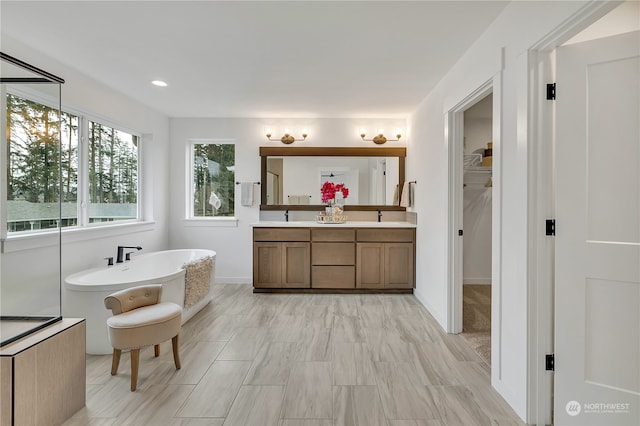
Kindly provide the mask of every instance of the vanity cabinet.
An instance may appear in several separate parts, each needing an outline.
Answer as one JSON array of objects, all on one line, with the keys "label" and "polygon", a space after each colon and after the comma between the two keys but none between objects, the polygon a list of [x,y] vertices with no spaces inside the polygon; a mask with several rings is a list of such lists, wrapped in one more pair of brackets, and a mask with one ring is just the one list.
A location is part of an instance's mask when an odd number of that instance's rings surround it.
[{"label": "vanity cabinet", "polygon": [[326,291],[361,292],[365,291],[396,292],[411,292],[415,284],[415,228],[390,228],[374,227],[368,228],[328,227],[254,227],[253,257],[253,281],[255,291],[282,291],[286,289],[297,289],[301,291]]},{"label": "vanity cabinet", "polygon": [[415,229],[357,229],[357,260],[356,287],[361,288],[394,289],[413,288],[415,284]]},{"label": "vanity cabinet", "polygon": [[267,288],[310,288],[310,229],[274,228],[254,228],[253,264],[253,277],[254,287]]}]

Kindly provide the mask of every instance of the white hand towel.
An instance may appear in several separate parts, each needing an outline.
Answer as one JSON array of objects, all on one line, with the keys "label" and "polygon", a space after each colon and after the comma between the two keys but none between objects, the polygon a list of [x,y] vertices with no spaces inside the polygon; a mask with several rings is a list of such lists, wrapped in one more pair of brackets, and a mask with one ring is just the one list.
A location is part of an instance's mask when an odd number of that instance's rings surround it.
[{"label": "white hand towel", "polygon": [[400,201],[400,206],[405,207],[409,207],[411,204],[410,189],[410,185],[408,182],[404,182]]},{"label": "white hand towel", "polygon": [[209,200],[209,204],[217,210],[218,209],[221,207],[221,201],[217,195],[212,191]]},{"label": "white hand towel", "polygon": [[415,184],[409,184],[409,207],[413,207],[415,202]]},{"label": "white hand towel", "polygon": [[241,206],[253,206],[253,194],[254,186],[253,182],[241,182]]},{"label": "white hand towel", "polygon": [[310,196],[308,195],[299,195],[298,198],[298,203],[300,204],[304,204],[308,205],[310,201]]}]

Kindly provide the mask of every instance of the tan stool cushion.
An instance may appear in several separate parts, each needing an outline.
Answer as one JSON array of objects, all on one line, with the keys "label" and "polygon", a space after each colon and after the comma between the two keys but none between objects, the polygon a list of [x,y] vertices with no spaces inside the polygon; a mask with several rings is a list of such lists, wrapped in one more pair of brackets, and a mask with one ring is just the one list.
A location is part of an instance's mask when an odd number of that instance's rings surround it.
[{"label": "tan stool cushion", "polygon": [[160,303],[162,294],[162,284],[152,284],[148,285],[135,287],[122,290],[114,293],[105,298],[105,307],[112,310],[113,315],[117,315],[137,308]]},{"label": "tan stool cushion", "polygon": [[161,303],[142,307],[107,318],[107,323],[111,345],[116,349],[122,350],[140,348],[157,344],[170,339],[179,333],[181,326],[181,309],[177,304],[169,302]]}]

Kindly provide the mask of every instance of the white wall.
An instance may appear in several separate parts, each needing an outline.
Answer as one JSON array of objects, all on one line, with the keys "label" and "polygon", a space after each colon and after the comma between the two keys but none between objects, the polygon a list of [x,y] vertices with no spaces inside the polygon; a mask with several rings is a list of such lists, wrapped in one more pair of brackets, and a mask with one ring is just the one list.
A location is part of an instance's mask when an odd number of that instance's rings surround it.
[{"label": "white wall", "polygon": [[523,419],[527,414],[527,310],[527,172],[526,137],[521,136],[523,124],[521,94],[527,80],[527,50],[582,7],[587,2],[512,2],[447,74],[422,103],[409,120],[410,135],[407,170],[408,179],[418,179],[417,191],[426,196],[416,196],[416,204],[413,210],[418,213],[417,238],[417,275],[416,294],[443,327],[448,329],[447,280],[447,255],[448,251],[447,224],[448,187],[442,183],[448,181],[448,154],[447,139],[444,131],[445,114],[474,91],[502,71],[501,98],[495,101],[501,101],[500,122],[501,146],[494,145],[494,149],[502,150],[501,182],[494,182],[494,191],[501,191],[501,211],[502,223],[496,224],[500,229],[502,249],[497,260],[501,268],[493,271],[494,283],[497,277],[500,284],[497,295],[501,301],[497,324],[500,344],[492,355],[492,384]]},{"label": "white wall", "polygon": [[[36,51],[9,37],[2,35],[1,48],[3,52],[64,78],[66,82],[62,87],[62,105],[89,112],[98,117],[106,118],[112,123],[143,134],[142,143],[143,154],[142,173],[145,183],[143,190],[145,219],[156,221],[153,225],[117,231],[111,230],[108,234],[85,230],[63,235],[62,252],[62,277],[84,269],[105,265],[104,257],[115,256],[117,245],[141,245],[145,251],[154,251],[168,248],[168,139],[169,121],[167,117],[140,104],[83,74],[62,64],[44,53]],[[56,285],[58,273],[58,249],[56,240],[39,238],[29,245],[44,246],[24,249],[18,249],[26,245],[8,241],[2,254],[2,296],[11,294],[16,297],[3,299],[2,310],[4,314],[20,305],[29,307],[29,314],[49,309],[48,306],[57,301],[57,291],[51,288],[51,295],[29,290],[33,283],[50,280]]]},{"label": "white wall", "polygon": [[[397,128],[406,129],[406,121],[402,119],[383,119],[297,118],[293,119],[239,118],[171,118],[170,150],[169,154],[172,159],[170,174],[170,218],[169,243],[172,248],[205,248],[217,251],[216,270],[216,282],[252,282],[252,231],[250,224],[259,221],[259,188],[256,188],[256,201],[252,207],[241,206],[239,202],[239,190],[236,194],[236,210],[237,226],[212,226],[210,222],[196,221],[185,221],[186,201],[185,193],[186,183],[186,145],[190,139],[234,139],[236,144],[236,181],[260,181],[260,167],[259,146],[285,146],[280,142],[270,142],[265,138],[264,129],[270,126],[274,131],[274,138],[280,134],[277,129],[289,128],[295,136],[301,128],[308,128],[310,136],[303,142],[295,142],[292,146],[309,146],[332,147],[346,146],[357,147],[376,147],[372,142],[363,142],[359,136],[359,128]],[[388,142],[384,146],[406,146],[407,141],[404,137],[400,142]],[[305,216],[303,212],[290,212],[290,220],[297,220],[296,215]],[[282,212],[273,212],[271,216],[284,217]]]},{"label": "white wall", "polygon": [[[464,125],[464,154],[470,154],[475,153],[476,150],[481,149],[483,150],[487,148],[487,143],[492,141],[492,120],[489,118],[484,119],[480,118],[474,119],[467,119],[465,116]],[[484,151],[481,152],[484,158]]]},{"label": "white wall", "polygon": [[476,153],[477,150],[483,150],[479,152],[484,156],[484,149],[488,148],[487,143],[492,141],[492,117],[493,95],[488,95],[470,108],[464,111],[464,145],[463,153],[466,154]]},{"label": "white wall", "polygon": [[[491,266],[492,258],[491,254],[492,188],[486,186],[492,172],[464,171],[463,206],[463,228],[464,232],[463,251],[463,284],[491,284]],[[474,153],[479,149],[483,156],[488,142],[492,141],[493,124],[492,119],[492,96],[491,94],[464,112],[464,154]]]},{"label": "white wall", "polygon": [[492,234],[492,187],[485,187],[492,174],[485,172],[468,171],[464,174],[463,205],[463,228],[464,232],[463,251],[463,284],[491,284],[492,246],[491,242]]}]

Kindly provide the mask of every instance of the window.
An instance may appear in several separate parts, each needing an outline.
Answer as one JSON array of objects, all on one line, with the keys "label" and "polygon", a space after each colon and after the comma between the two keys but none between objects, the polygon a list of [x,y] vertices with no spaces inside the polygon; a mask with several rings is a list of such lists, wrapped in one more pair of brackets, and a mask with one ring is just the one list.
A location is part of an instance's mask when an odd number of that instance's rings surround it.
[{"label": "window", "polygon": [[57,228],[59,195],[62,194],[62,226],[72,226],[77,224],[78,121],[78,117],[38,103],[7,93],[7,231],[12,232]]},{"label": "window", "polygon": [[235,183],[235,145],[231,143],[209,143],[192,143],[191,148],[191,159],[192,193],[190,205],[190,217],[234,217]]},{"label": "window", "polygon": [[138,137],[95,122],[89,121],[89,145],[88,149],[89,163],[89,202],[88,219],[90,223],[132,219],[137,219],[138,157]]},{"label": "window", "polygon": [[[62,227],[82,226],[93,223],[138,219],[138,190],[139,136],[90,120],[80,115],[76,115],[9,93],[7,97],[7,229],[9,233],[44,230],[58,227],[58,201],[60,205]],[[88,141],[86,150],[79,149],[79,140],[83,137]]]}]

